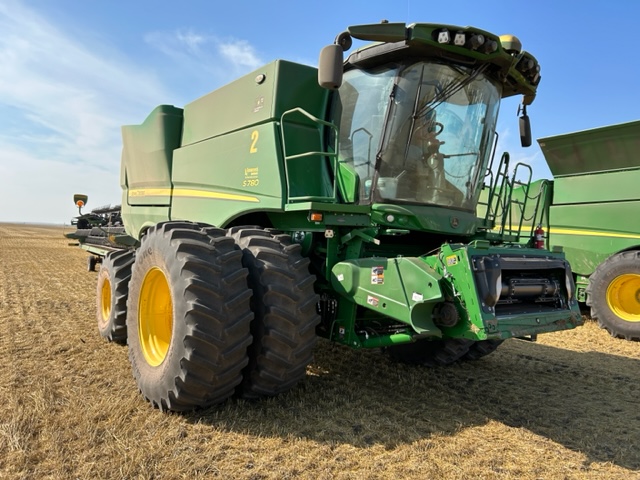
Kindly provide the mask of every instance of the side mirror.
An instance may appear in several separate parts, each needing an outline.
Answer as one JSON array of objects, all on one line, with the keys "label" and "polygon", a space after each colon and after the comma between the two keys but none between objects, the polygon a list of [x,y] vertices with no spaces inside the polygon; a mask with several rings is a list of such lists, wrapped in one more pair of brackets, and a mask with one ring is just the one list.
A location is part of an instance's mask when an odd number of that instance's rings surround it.
[{"label": "side mirror", "polygon": [[525,111],[522,116],[519,117],[519,125],[521,144],[522,147],[530,147],[532,143],[531,127],[529,118]]},{"label": "side mirror", "polygon": [[333,44],[325,47],[321,50],[318,65],[318,82],[321,87],[334,90],[339,88],[342,84],[343,66],[343,48],[339,45]]}]

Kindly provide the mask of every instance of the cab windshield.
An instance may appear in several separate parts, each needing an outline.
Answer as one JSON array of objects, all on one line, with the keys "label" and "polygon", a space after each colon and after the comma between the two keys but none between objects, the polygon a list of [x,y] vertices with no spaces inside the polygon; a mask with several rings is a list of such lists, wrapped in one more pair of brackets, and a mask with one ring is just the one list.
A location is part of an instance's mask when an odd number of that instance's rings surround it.
[{"label": "cab windshield", "polygon": [[457,208],[471,211],[475,210],[476,194],[489,158],[501,94],[499,85],[483,74],[482,67],[475,69],[429,62],[403,63],[366,70],[353,69],[345,72],[343,83],[333,101],[333,122],[340,124],[339,155],[340,161],[351,164],[360,177],[360,203],[376,202],[426,204]]}]

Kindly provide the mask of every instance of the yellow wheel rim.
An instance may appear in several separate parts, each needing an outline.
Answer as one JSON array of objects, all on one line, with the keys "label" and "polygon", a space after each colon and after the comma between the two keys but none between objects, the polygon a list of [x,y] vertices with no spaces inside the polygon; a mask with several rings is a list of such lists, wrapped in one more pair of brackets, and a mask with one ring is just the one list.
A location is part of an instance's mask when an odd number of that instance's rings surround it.
[{"label": "yellow wheel rim", "polygon": [[609,308],[619,317],[626,321],[633,322],[640,322],[640,275],[636,274],[625,274],[615,278],[611,283],[607,289],[606,296]]},{"label": "yellow wheel rim", "polygon": [[100,299],[100,308],[102,323],[106,323],[110,317],[111,311],[111,284],[108,278],[105,278],[104,282],[102,283]]},{"label": "yellow wheel rim", "polygon": [[138,328],[139,340],[145,360],[152,366],[159,366],[167,356],[172,336],[173,312],[171,295],[168,282],[163,271],[155,267],[148,271],[143,281],[140,296],[138,311]]}]

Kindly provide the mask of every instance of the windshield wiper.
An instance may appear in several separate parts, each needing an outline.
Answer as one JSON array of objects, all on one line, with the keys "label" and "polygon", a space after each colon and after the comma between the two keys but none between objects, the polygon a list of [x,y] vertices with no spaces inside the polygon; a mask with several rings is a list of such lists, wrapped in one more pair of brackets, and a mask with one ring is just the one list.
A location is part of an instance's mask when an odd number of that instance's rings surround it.
[{"label": "windshield wiper", "polygon": [[[453,82],[443,89],[436,93],[432,99],[420,108],[420,110],[415,113],[415,118],[418,118],[427,114],[431,110],[436,108],[448,98],[454,95],[473,81],[482,73],[487,69],[488,64],[483,64],[467,76],[456,82]],[[460,73],[464,73],[463,71],[453,68]]]}]

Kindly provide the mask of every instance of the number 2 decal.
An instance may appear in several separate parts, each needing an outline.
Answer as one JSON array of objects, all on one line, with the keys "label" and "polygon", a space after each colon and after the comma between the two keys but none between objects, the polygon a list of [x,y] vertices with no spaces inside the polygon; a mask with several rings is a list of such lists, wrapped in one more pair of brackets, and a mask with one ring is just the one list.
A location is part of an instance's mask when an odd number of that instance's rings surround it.
[{"label": "number 2 decal", "polygon": [[252,140],[250,148],[250,153],[257,153],[257,149],[256,145],[259,137],[259,131],[255,130],[251,132],[251,140]]}]

